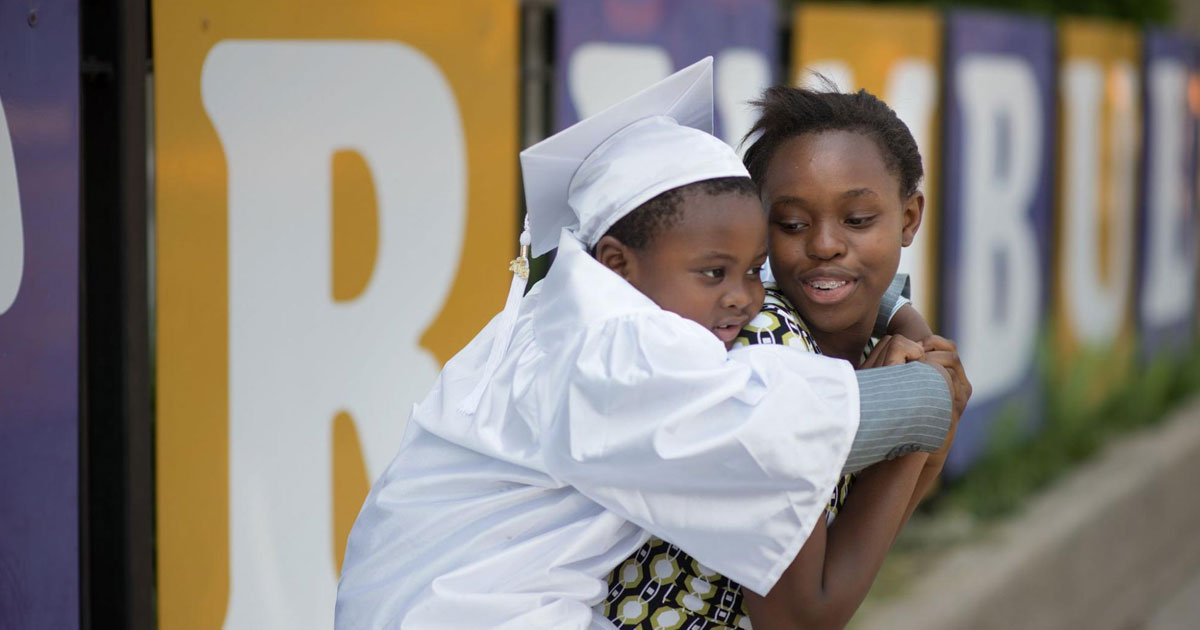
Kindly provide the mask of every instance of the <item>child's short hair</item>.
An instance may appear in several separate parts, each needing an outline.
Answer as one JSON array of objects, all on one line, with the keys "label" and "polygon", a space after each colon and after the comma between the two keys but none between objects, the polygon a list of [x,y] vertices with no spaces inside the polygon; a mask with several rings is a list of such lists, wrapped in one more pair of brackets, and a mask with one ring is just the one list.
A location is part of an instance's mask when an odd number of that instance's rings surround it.
[{"label": "child's short hair", "polygon": [[606,233],[632,249],[641,250],[651,243],[658,234],[677,223],[682,215],[680,203],[685,195],[693,193],[713,196],[730,193],[757,197],[757,189],[751,178],[741,177],[724,177],[699,181],[663,192],[642,204],[617,221]]},{"label": "child's short hair", "polygon": [[760,117],[743,141],[758,135],[745,153],[743,161],[755,182],[761,183],[772,155],[787,140],[808,133],[838,130],[860,133],[874,140],[879,148],[887,169],[899,178],[902,199],[914,194],[923,175],[922,161],[917,144],[907,126],[887,104],[865,90],[850,94],[833,91],[822,91],[784,86],[775,86],[766,90],[761,98],[753,103],[762,112]]}]

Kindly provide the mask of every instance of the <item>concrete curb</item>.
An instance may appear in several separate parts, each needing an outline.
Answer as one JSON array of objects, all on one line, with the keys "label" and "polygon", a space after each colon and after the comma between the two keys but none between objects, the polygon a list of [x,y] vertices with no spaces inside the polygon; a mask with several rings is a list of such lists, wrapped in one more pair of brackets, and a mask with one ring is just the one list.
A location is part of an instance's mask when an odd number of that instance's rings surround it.
[{"label": "concrete curb", "polygon": [[1159,426],[1120,441],[1031,501],[1024,512],[1003,525],[986,540],[949,553],[897,600],[877,604],[854,621],[855,630],[946,630],[1012,628],[1123,630],[1141,625],[1200,565],[1200,402],[1193,399]]}]

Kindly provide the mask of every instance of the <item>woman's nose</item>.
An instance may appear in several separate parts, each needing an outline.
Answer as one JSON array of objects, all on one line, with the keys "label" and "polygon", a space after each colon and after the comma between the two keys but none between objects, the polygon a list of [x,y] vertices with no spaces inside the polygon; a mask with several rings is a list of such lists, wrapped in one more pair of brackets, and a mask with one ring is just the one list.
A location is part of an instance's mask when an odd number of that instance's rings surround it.
[{"label": "woman's nose", "polygon": [[810,257],[822,260],[829,260],[837,257],[845,252],[845,246],[835,227],[826,224],[815,226],[810,232],[810,237],[808,245],[808,253]]}]

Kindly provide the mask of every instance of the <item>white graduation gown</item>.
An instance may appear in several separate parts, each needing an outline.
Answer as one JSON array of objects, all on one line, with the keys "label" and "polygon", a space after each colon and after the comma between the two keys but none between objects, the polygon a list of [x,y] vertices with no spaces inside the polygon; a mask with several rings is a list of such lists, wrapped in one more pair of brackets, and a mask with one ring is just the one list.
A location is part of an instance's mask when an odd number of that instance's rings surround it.
[{"label": "white graduation gown", "polygon": [[548,276],[522,300],[509,348],[474,416],[456,409],[481,375],[495,331],[495,320],[446,365],[427,398],[414,411],[398,455],[371,490],[349,538],[337,599],[337,628],[466,628],[561,629],[612,628],[592,607],[606,595],[605,576],[654,534],[679,546],[702,563],[759,593],[766,593],[795,556],[822,513],[847,456],[858,422],[858,386],[849,363],[780,347],[757,345],[728,352],[710,330],[662,309],[587,254],[579,241],[564,229],[557,258]]}]

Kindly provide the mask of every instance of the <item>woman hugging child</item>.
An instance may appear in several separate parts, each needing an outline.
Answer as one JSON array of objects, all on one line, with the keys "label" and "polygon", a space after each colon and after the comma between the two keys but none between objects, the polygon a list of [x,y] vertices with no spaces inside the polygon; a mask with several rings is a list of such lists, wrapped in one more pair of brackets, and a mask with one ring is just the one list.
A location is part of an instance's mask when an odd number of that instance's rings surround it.
[{"label": "woman hugging child", "polygon": [[[896,275],[901,248],[910,245],[920,225],[925,201],[917,187],[923,175],[919,150],[907,128],[886,104],[864,91],[852,95],[775,86],[757,103],[762,115],[748,136],[758,136],[743,158],[769,219],[768,248],[772,280],[764,283],[765,295],[761,312],[738,334],[733,345],[776,344],[847,360],[860,369],[917,360],[929,355],[955,373],[956,406],[964,406],[971,389],[956,360],[954,344],[933,334],[911,305],[884,297],[908,279]],[[845,474],[832,495],[824,524],[820,523],[776,586],[764,597],[741,589],[736,583],[708,569],[672,544],[655,537],[611,574],[605,608],[606,618],[619,628],[710,630],[723,628],[842,627],[864,598],[892,541],[940,472],[953,435],[936,452],[905,455],[867,468],[856,485],[854,473]],[[921,391],[897,391],[896,396],[920,399]],[[870,429],[861,429],[859,438],[870,438]]]},{"label": "woman hugging child", "polygon": [[[794,620],[844,624],[907,513],[926,455],[886,458],[888,452],[943,448],[960,407],[950,396],[962,370],[952,352],[925,352],[894,337],[879,344],[868,364],[912,363],[855,371],[845,362],[764,343],[729,351],[735,339],[759,312],[765,292],[759,275],[767,257],[768,226],[758,190],[735,152],[712,135],[712,60],[707,59],[521,153],[532,254],[559,248],[549,274],[522,297],[524,280],[514,280],[505,309],[445,366],[427,397],[414,408],[396,457],[372,487],[347,542],[335,613],[337,628],[432,628],[591,629],[612,627],[603,614],[608,575],[653,537],[673,542],[714,570],[743,585],[748,612],[761,627]],[[833,528],[826,532],[824,509],[840,475],[877,462],[861,473]],[[877,274],[854,276],[863,287],[844,293],[875,291]],[[857,273],[865,273],[851,254],[828,259]]]}]

